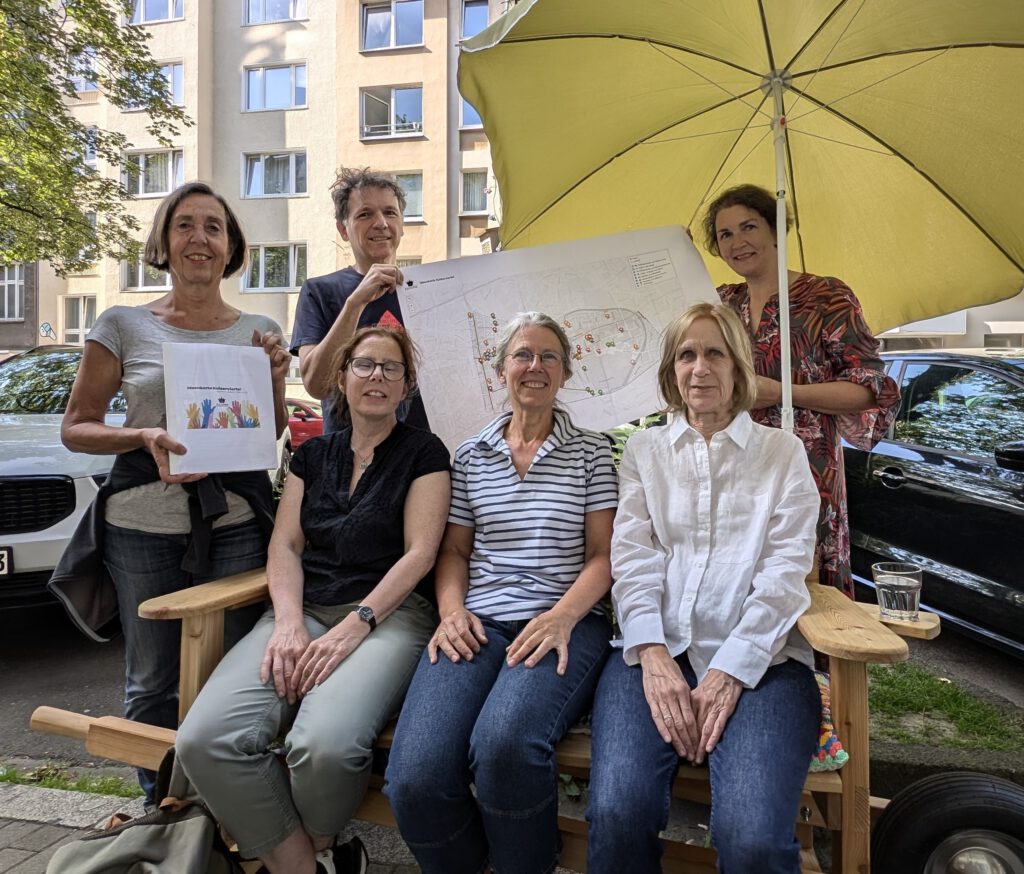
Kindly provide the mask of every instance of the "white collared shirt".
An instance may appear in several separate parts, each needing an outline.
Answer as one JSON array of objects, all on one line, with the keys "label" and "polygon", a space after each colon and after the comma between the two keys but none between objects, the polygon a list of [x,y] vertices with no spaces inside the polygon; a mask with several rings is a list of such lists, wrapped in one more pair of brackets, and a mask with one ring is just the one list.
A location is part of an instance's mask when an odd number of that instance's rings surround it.
[{"label": "white collared shirt", "polygon": [[668,425],[640,432],[629,438],[619,471],[620,492],[612,542],[613,600],[623,637],[624,658],[629,665],[638,663],[637,646],[663,642],[673,657],[686,651],[699,682],[712,667],[726,672],[752,689],[770,666],[791,658],[813,666],[812,650],[794,627],[797,619],[811,603],[805,580],[812,565],[820,501],[802,444],[794,435],[753,423],[744,411],[708,442],[679,415]]}]

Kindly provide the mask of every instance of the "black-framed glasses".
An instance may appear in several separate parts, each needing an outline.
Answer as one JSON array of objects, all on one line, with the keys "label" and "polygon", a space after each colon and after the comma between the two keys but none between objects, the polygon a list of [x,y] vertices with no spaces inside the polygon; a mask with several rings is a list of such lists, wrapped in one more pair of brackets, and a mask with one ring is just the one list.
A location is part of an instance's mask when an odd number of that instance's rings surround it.
[{"label": "black-framed glasses", "polygon": [[517,364],[528,367],[532,365],[535,359],[539,358],[542,365],[546,368],[552,369],[561,366],[563,361],[562,356],[552,351],[545,351],[541,353],[535,353],[526,349],[521,349],[507,356]]},{"label": "black-framed glasses", "polygon": [[348,367],[355,376],[362,378],[368,378],[372,376],[378,367],[379,367],[384,378],[389,381],[398,381],[404,378],[406,373],[406,366],[403,362],[391,360],[379,362],[369,358],[361,357],[350,359]]}]

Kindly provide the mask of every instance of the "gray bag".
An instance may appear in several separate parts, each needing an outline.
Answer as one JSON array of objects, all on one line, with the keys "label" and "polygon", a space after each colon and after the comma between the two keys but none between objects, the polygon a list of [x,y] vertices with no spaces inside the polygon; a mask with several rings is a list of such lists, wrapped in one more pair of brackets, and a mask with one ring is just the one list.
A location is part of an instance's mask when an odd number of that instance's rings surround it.
[{"label": "gray bag", "polygon": [[231,856],[209,811],[200,804],[189,804],[181,809],[161,809],[112,829],[94,832],[60,847],[52,858],[46,870],[47,874],[242,874],[242,868]]}]

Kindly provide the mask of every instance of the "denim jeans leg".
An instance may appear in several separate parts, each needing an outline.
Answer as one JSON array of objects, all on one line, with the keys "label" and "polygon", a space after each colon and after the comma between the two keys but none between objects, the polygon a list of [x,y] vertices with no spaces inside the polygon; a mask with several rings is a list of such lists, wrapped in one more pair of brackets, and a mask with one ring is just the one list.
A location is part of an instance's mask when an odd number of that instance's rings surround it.
[{"label": "denim jeans leg", "polygon": [[547,874],[556,868],[560,843],[557,822],[558,776],[554,746],[588,710],[608,651],[610,628],[603,615],[589,614],[576,624],[569,639],[567,672],[560,676],[556,671],[558,654],[549,651],[532,669],[520,664],[511,668],[504,662],[474,728],[470,745],[470,765],[488,844],[490,863],[495,874]]},{"label": "denim jeans leg", "polygon": [[658,833],[667,825],[671,801],[671,788],[680,761],[672,746],[663,741],[655,726],[644,693],[641,667],[626,665],[620,649],[612,649],[598,683],[593,710],[591,767],[587,814],[589,828],[587,869],[590,874],[658,874],[661,869],[662,848]]},{"label": "denim jeans leg", "polygon": [[712,804],[710,829],[712,840],[718,854],[719,871],[729,874],[800,874],[799,845],[795,837],[795,825],[801,794],[816,741],[822,706],[812,670],[792,659],[770,668],[755,688],[743,692],[716,748],[709,757]]},{"label": "denim jeans leg", "polygon": [[[194,581],[180,566],[186,550],[186,537],[182,535],[161,535],[127,529],[108,524],[105,528],[104,560],[117,592],[120,619],[125,641],[125,716],[131,720],[168,728],[177,727],[177,697],[180,651],[180,620],[147,620],[138,618],[138,607],[143,601],[189,587]],[[262,535],[255,522],[215,530],[211,551],[212,564],[208,578],[212,579],[260,566],[265,560],[266,553]],[[155,772],[139,769],[139,781],[149,803],[155,802]],[[241,627],[238,619],[232,619],[232,643],[240,636]],[[241,619],[250,627],[258,616],[251,613]]]},{"label": "denim jeans leg", "polygon": [[390,752],[384,788],[402,836],[424,874],[477,874],[487,866],[488,850],[479,811],[470,789],[469,752],[470,738],[477,718],[505,658],[505,647],[513,639],[500,624],[484,620],[488,641],[472,659],[453,663],[441,654],[433,665],[424,650],[403,705]]},{"label": "denim jeans leg", "polygon": [[[210,570],[205,574],[197,574],[191,584],[195,585],[265,566],[267,559],[267,541],[257,522],[251,521],[240,524],[214,529],[209,552]],[[266,609],[266,603],[258,603],[226,611],[224,625],[224,647],[225,653],[251,631]]]}]

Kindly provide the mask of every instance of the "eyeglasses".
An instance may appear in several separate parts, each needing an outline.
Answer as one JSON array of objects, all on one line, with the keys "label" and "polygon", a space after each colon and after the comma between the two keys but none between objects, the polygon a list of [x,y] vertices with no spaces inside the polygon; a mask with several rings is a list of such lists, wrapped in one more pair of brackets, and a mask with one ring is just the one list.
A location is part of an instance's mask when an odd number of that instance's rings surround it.
[{"label": "eyeglasses", "polygon": [[400,361],[388,360],[379,363],[369,358],[361,357],[351,359],[347,366],[355,376],[362,378],[370,378],[379,367],[384,378],[389,381],[398,381],[404,378],[406,371],[406,365]]},{"label": "eyeglasses", "polygon": [[546,351],[542,353],[535,353],[525,349],[521,349],[507,356],[517,364],[528,367],[532,365],[535,359],[539,358],[543,367],[553,369],[562,365],[563,359],[561,355],[551,351]]}]

